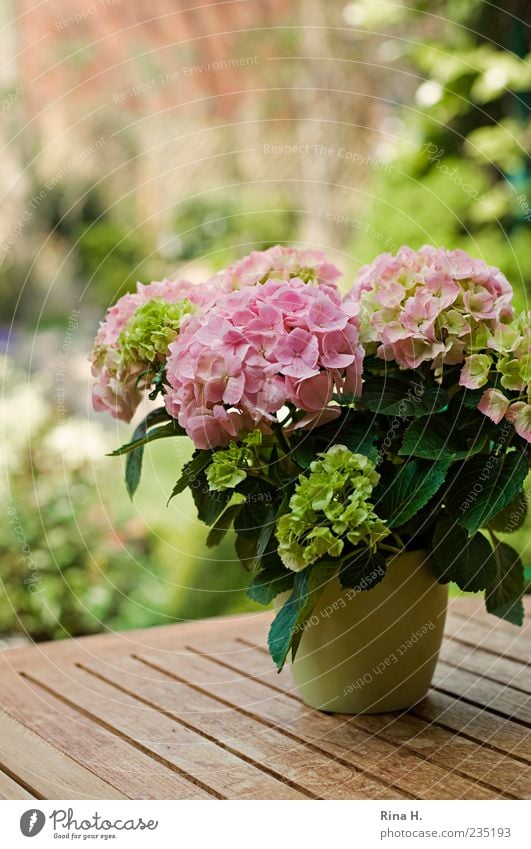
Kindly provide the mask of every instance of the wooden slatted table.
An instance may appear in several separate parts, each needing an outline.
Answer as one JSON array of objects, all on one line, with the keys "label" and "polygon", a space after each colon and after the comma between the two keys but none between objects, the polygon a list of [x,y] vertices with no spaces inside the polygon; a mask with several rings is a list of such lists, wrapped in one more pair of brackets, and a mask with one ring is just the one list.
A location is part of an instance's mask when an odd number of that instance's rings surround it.
[{"label": "wooden slatted table", "polygon": [[212,799],[452,799],[529,798],[531,794],[531,708],[530,629],[519,630],[484,614],[479,601],[458,599],[451,603],[444,645],[430,695],[410,713],[355,717],[325,715],[306,708],[293,690],[289,670],[277,675],[263,645],[271,614],[245,616],[36,645],[0,652],[0,799]]}]

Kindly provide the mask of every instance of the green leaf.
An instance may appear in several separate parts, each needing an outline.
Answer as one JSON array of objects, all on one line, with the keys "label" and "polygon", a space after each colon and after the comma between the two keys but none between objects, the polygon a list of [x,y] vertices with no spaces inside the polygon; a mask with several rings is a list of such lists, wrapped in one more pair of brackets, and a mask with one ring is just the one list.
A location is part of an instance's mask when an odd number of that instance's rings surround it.
[{"label": "green leaf", "polygon": [[140,483],[142,469],[144,446],[137,448],[127,454],[125,465],[125,478],[126,488],[130,498],[133,499],[135,493]]},{"label": "green leaf", "polygon": [[257,542],[257,535],[243,532],[237,532],[235,543],[235,550],[242,567],[247,571],[252,571],[256,564]]},{"label": "green leaf", "polygon": [[367,457],[376,464],[380,461],[380,453],[375,446],[377,435],[373,427],[366,427],[362,424],[358,425],[351,422],[345,424],[337,433],[335,442],[343,445],[354,453],[362,454]]},{"label": "green leaf", "polygon": [[[133,498],[139,484],[141,476],[144,447],[146,443],[159,438],[158,431],[166,429],[162,428],[148,433],[149,429],[160,422],[170,420],[170,425],[175,425],[181,430],[177,424],[173,422],[166,409],[162,407],[150,412],[135,429],[131,441],[113,452],[108,456],[119,456],[127,453],[125,469],[125,481],[129,496]],[[175,432],[169,435],[177,435]]]},{"label": "green leaf", "polygon": [[236,549],[238,556],[244,567],[249,570],[254,570],[260,566],[261,559],[267,550],[272,539],[276,518],[276,511],[272,493],[265,483],[257,479],[247,479],[239,490],[244,494],[246,499],[234,523],[234,528],[237,534]]},{"label": "green leaf", "polygon": [[376,378],[369,378],[363,385],[361,400],[362,404],[373,412],[405,418],[413,417],[418,418],[443,411],[448,406],[448,398],[444,389],[439,386],[429,386],[419,381],[418,376],[414,375],[410,378],[394,378],[390,377]]},{"label": "green leaf", "polygon": [[224,510],[219,518],[215,522],[210,530],[206,540],[206,544],[208,548],[215,547],[221,543],[229,530],[234,520],[241,509],[241,504],[231,504]]},{"label": "green leaf", "polygon": [[[111,452],[106,456],[120,456],[131,452],[154,440],[174,436],[186,436],[184,429],[175,420],[171,420],[168,424],[148,431],[142,423],[135,429],[132,440]],[[152,428],[152,425],[147,426]]]},{"label": "green leaf", "polygon": [[420,509],[424,507],[438,491],[445,481],[449,465],[449,459],[431,462],[413,459],[407,462],[396,470],[390,482],[383,478],[373,495],[373,500],[376,505],[378,514],[385,519],[391,528],[400,527],[416,515]]},{"label": "green leaf", "polygon": [[487,586],[486,599],[486,607],[489,612],[513,624],[522,626],[524,618],[524,610],[522,600],[524,589],[524,570],[522,562],[517,552],[505,543],[498,542],[494,551],[494,558],[496,567],[494,576]]},{"label": "green leaf", "polygon": [[327,450],[332,444],[340,444],[345,446],[354,453],[364,454],[375,463],[379,462],[380,456],[375,444],[378,437],[372,416],[367,416],[360,412],[354,412],[349,410],[331,423],[302,434],[298,443],[293,446],[293,459],[302,469],[307,469],[318,453]]},{"label": "green leaf", "polygon": [[452,399],[454,403],[471,410],[476,410],[485,392],[485,386],[481,390],[471,390],[465,389],[455,395]]},{"label": "green leaf", "polygon": [[317,450],[315,445],[315,441],[308,435],[305,434],[305,438],[297,445],[293,447],[291,456],[295,463],[302,469],[308,469],[311,463],[316,457]]},{"label": "green leaf", "polygon": [[491,545],[485,537],[479,533],[469,539],[466,532],[451,515],[443,515],[439,519],[435,528],[431,561],[434,573],[440,583],[447,583],[453,580],[463,591],[476,592],[485,589],[493,580],[496,567]]},{"label": "green leaf", "polygon": [[289,591],[293,586],[295,578],[295,573],[285,568],[278,556],[275,558],[271,558],[267,566],[259,571],[253,579],[248,587],[247,594],[251,599],[263,605],[267,605],[282,592]]},{"label": "green leaf", "polygon": [[511,501],[511,502],[492,518],[488,523],[489,529],[499,533],[512,533],[522,528],[525,523],[528,513],[528,501],[526,492],[524,490]]},{"label": "green leaf", "polygon": [[472,535],[486,525],[521,493],[528,473],[528,465],[526,457],[517,451],[507,455],[495,454],[475,458],[463,464],[456,473],[453,483],[449,488],[447,498],[451,509],[459,518],[460,523]]},{"label": "green leaf", "polygon": [[173,489],[168,502],[174,497],[182,492],[189,486],[192,490],[205,487],[208,492],[208,485],[205,477],[204,481],[199,477],[211,460],[211,451],[196,450],[191,461],[185,464],[181,476],[178,480]]},{"label": "green leaf", "polygon": [[288,654],[294,643],[295,651],[302,636],[305,624],[326,584],[338,568],[338,562],[328,561],[314,564],[295,574],[293,590],[290,596],[278,612],[270,628],[268,639],[268,643],[271,655],[279,672],[283,668]]},{"label": "green leaf", "polygon": [[463,451],[463,445],[469,441],[449,417],[441,416],[433,416],[428,421],[420,420],[414,421],[409,425],[404,434],[403,444],[398,453],[402,456],[414,456],[422,459],[439,460],[453,460],[466,458],[483,450],[488,440],[488,434],[479,430],[470,441],[470,445]]},{"label": "green leaf", "polygon": [[354,550],[343,563],[339,573],[339,578],[342,588],[360,591],[371,589],[385,577],[387,567],[385,558],[380,552],[371,550],[364,546]]}]

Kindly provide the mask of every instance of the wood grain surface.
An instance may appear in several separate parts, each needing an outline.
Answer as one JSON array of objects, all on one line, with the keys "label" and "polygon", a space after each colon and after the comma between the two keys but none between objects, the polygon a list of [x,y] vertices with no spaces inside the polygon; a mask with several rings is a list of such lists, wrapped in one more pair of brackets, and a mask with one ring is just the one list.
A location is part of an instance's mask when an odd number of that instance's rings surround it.
[{"label": "wood grain surface", "polygon": [[294,688],[288,668],[278,676],[265,647],[270,614],[235,617],[16,648],[0,654],[0,799],[485,799],[528,799],[531,795],[531,691],[529,603],[525,628],[518,630],[485,614],[477,600],[456,599],[451,603],[443,647],[430,694],[409,712],[355,717],[320,713],[305,707]]}]

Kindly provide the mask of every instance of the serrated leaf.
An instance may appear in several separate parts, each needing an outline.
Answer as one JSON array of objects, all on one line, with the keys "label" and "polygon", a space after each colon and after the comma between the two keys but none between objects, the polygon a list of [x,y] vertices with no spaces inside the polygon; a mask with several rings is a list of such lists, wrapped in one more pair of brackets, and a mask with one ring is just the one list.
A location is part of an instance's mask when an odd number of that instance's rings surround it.
[{"label": "serrated leaf", "polygon": [[293,590],[290,596],[278,612],[270,628],[268,639],[268,643],[271,655],[279,672],[283,668],[288,654],[295,640],[295,651],[302,636],[305,623],[326,584],[338,569],[338,562],[327,561],[310,566],[295,575]]},{"label": "serrated leaf", "polygon": [[316,457],[316,449],[313,440],[304,440],[292,449],[292,458],[297,465],[302,469],[308,469],[311,463]]},{"label": "serrated leaf", "polygon": [[524,611],[522,599],[524,588],[524,570],[522,562],[517,552],[510,546],[499,541],[494,550],[495,573],[488,585],[485,599],[487,611],[515,625],[523,625]]},{"label": "serrated leaf", "polygon": [[460,405],[470,410],[476,410],[485,392],[485,387],[479,390],[470,390],[466,389],[455,395],[453,400],[460,403]]},{"label": "serrated leaf", "polygon": [[368,429],[362,426],[357,426],[350,424],[344,427],[337,438],[337,442],[345,446],[354,453],[362,454],[375,463],[378,463],[380,456],[375,444],[377,435],[373,429]]},{"label": "serrated leaf", "polygon": [[290,590],[293,586],[295,578],[295,573],[285,568],[279,557],[271,559],[267,567],[260,570],[255,576],[248,587],[247,594],[251,599],[261,604],[266,605],[270,603],[280,594]]},{"label": "serrated leaf", "polygon": [[458,516],[460,524],[472,535],[485,526],[517,496],[521,493],[528,473],[528,465],[526,457],[517,451],[507,455],[490,455],[470,460],[462,465],[448,491],[448,500],[452,511]]},{"label": "serrated leaf", "polygon": [[528,501],[526,492],[522,491],[505,507],[490,520],[488,524],[489,528],[498,533],[512,533],[522,528],[526,521],[528,513]]},{"label": "serrated leaf", "polygon": [[236,516],[241,508],[241,504],[231,504],[225,509],[210,530],[207,537],[206,542],[207,547],[211,548],[215,547],[221,543],[229,530]]},{"label": "serrated leaf", "polygon": [[276,513],[271,492],[264,488],[265,484],[259,480],[247,480],[242,488],[246,496],[246,501],[239,512],[234,524],[234,528],[237,534],[236,549],[239,558],[245,568],[251,571],[259,568],[261,560],[267,550],[273,535],[276,518]]},{"label": "serrated leaf", "polygon": [[235,543],[235,550],[242,567],[247,571],[252,571],[253,567],[256,562],[257,540],[257,536],[256,535],[237,532]]},{"label": "serrated leaf", "polygon": [[445,461],[450,460],[465,459],[483,450],[488,440],[488,433],[478,431],[470,441],[470,445],[463,451],[463,445],[465,441],[462,433],[449,418],[442,416],[435,416],[426,421],[422,420],[416,420],[409,425],[404,434],[403,443],[398,453],[402,456],[412,456],[424,459]]},{"label": "serrated leaf", "polygon": [[428,386],[416,379],[385,377],[381,378],[369,378],[363,385],[361,400],[362,404],[373,412],[393,416],[397,415],[403,418],[415,418],[425,416],[443,411],[448,404],[448,398],[444,389],[439,386]]},{"label": "serrated leaf", "polygon": [[358,591],[369,590],[378,584],[385,576],[387,566],[385,558],[380,552],[371,550],[364,546],[354,550],[343,563],[339,573],[339,580],[343,589],[354,589]]},{"label": "serrated leaf", "polygon": [[391,528],[400,527],[416,515],[420,509],[424,507],[439,490],[445,481],[450,463],[449,459],[431,462],[414,459],[407,462],[396,470],[390,482],[383,477],[373,496],[373,500],[376,506],[378,514],[385,519]]},{"label": "serrated leaf", "polygon": [[201,486],[208,491],[208,484],[205,477],[204,482],[200,480],[199,476],[210,462],[212,453],[211,451],[204,451],[200,450],[195,452],[192,460],[185,464],[181,475],[174,487],[168,500],[168,502],[174,497],[182,492],[188,487],[192,488],[197,481],[198,487]]},{"label": "serrated leaf", "polygon": [[437,579],[441,583],[455,582],[463,591],[476,592],[484,590],[493,579],[495,574],[496,566],[491,546],[487,539],[480,533],[470,538],[453,516],[443,515],[439,519],[435,527],[431,560],[432,568]]},{"label": "serrated leaf", "polygon": [[373,417],[358,411],[349,411],[344,413],[335,421],[313,431],[314,441],[313,460],[317,451],[323,451],[335,444],[342,444],[354,453],[359,453],[371,459],[374,463],[378,463],[380,458],[379,452],[375,445],[378,438],[378,434],[374,426]]}]

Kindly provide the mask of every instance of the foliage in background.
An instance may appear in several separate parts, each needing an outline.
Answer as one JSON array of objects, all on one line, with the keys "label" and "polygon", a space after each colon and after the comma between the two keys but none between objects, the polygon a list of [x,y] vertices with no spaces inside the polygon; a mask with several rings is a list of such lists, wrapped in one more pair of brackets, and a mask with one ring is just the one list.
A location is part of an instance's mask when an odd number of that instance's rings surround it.
[{"label": "foliage in background", "polygon": [[236,246],[243,246],[239,253],[251,250],[262,250],[279,243],[288,243],[296,239],[298,222],[296,212],[289,209],[285,199],[279,198],[275,207],[268,198],[267,208],[256,211],[241,195],[238,199],[214,196],[190,199],[177,207],[175,217],[175,236],[171,244],[172,255],[181,262],[206,257],[217,270],[228,263],[237,251]]},{"label": "foliage in background", "polygon": [[8,387],[0,406],[0,424],[8,437],[0,458],[0,495],[8,518],[0,526],[0,634],[24,633],[36,640],[61,638],[112,630],[144,627],[250,609],[243,592],[244,578],[231,556],[229,543],[213,552],[211,558],[200,557],[205,542],[183,518],[177,527],[169,514],[163,527],[150,530],[131,508],[124,510],[122,501],[111,496],[119,490],[119,471],[105,455],[108,441],[103,429],[73,416],[60,425],[53,421],[52,408],[46,397],[46,385],[10,368],[4,375]]},{"label": "foliage in background", "polygon": [[[500,267],[516,289],[518,307],[524,308],[526,287],[531,284],[531,172],[529,167],[531,67],[527,30],[528,3],[512,0],[499,8],[481,0],[446,0],[436,3],[417,2],[399,5],[371,0],[360,0],[347,6],[347,19],[368,30],[385,31],[399,53],[398,64],[419,76],[414,102],[405,101],[396,111],[405,141],[393,143],[389,170],[374,175],[364,237],[352,239],[353,252],[359,262],[366,262],[382,250],[380,236],[382,229],[397,245],[408,244],[416,248],[427,242],[462,249]],[[366,38],[375,41],[375,36],[367,33]]]}]

